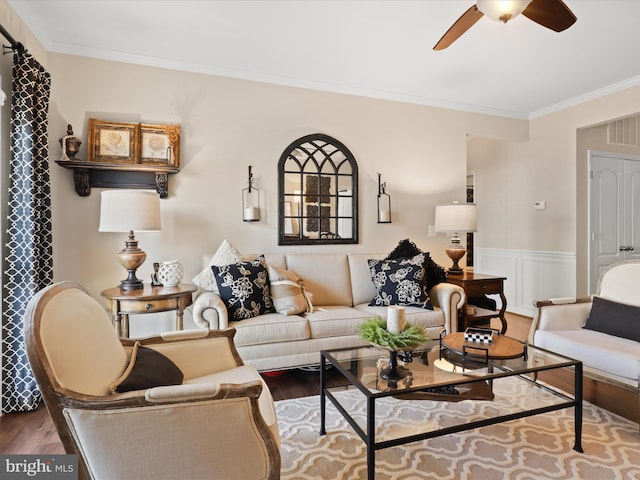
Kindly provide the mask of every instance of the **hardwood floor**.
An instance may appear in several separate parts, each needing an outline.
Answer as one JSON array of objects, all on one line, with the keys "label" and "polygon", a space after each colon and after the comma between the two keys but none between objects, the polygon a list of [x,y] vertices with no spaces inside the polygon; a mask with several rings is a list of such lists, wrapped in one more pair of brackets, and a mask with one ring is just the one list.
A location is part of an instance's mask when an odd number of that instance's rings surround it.
[{"label": "hardwood floor", "polygon": [[[0,454],[62,454],[64,451],[52,421],[45,407],[41,406],[37,411],[21,413],[13,413],[0,416]],[[297,398],[319,394],[319,373],[299,370],[288,370],[277,376],[263,375],[275,401],[293,398]],[[507,313],[508,325],[507,335],[524,341],[527,337],[531,319]],[[330,384],[339,382],[339,376],[332,371],[327,371],[327,382]],[[500,328],[500,322],[498,321],[491,327]]]}]

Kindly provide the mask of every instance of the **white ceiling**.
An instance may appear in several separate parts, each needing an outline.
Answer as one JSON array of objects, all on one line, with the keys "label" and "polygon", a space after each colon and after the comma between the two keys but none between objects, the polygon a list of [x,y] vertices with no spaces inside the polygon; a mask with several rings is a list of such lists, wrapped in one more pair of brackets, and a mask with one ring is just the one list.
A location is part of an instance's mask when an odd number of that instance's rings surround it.
[{"label": "white ceiling", "polygon": [[521,15],[505,25],[484,17],[446,50],[435,52],[431,48],[458,17],[473,4],[474,0],[373,1],[359,0],[212,1],[204,0],[7,0],[48,51],[232,77],[519,118],[533,118],[570,105],[640,83],[640,0],[564,0],[579,20],[567,30],[556,34]]}]

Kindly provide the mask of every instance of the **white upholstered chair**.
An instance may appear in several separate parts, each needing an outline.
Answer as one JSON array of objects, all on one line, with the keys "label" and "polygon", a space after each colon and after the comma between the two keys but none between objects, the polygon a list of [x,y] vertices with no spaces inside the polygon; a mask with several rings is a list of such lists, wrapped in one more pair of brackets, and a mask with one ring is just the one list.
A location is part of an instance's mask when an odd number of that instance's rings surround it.
[{"label": "white upholstered chair", "polygon": [[184,377],[180,384],[129,391],[124,393],[111,393],[112,385],[129,370],[132,351],[141,350],[132,339],[118,339],[104,308],[77,283],[62,282],[43,289],[30,301],[25,314],[25,339],[29,360],[46,405],[54,421],[66,452],[77,454],[81,479],[184,479],[249,480],[280,478],[279,434],[271,394],[255,369],[244,365],[233,344],[234,330],[172,332],[161,336],[141,339],[139,344],[160,353],[175,364]]},{"label": "white upholstered chair", "polygon": [[[638,316],[631,317],[616,315],[611,311],[600,310],[600,322],[606,321],[607,328],[583,328],[593,313],[594,297],[582,298],[557,298],[534,302],[537,309],[530,330],[529,343],[582,361],[584,365],[585,380],[585,399],[626,417],[640,424],[640,342],[624,335],[625,323],[637,325]],[[640,260],[628,260],[612,264],[601,270],[595,296],[608,301],[633,307],[640,307]],[[615,328],[618,334],[605,331]]]}]

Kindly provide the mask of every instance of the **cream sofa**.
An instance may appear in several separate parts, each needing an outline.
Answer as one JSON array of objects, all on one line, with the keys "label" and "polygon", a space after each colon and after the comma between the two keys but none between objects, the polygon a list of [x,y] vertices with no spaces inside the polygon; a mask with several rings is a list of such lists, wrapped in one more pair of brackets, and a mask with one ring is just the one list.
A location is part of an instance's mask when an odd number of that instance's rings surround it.
[{"label": "cream sofa", "polygon": [[[198,294],[193,305],[193,317],[196,324],[202,328],[221,329],[232,327],[236,329],[235,344],[244,361],[261,371],[278,370],[319,364],[321,350],[367,344],[357,336],[361,322],[376,315],[386,317],[386,307],[367,306],[376,293],[368,265],[369,258],[383,259],[387,254],[266,254],[265,259],[267,264],[292,271],[302,278],[306,288],[313,296],[314,311],[308,314],[287,316],[276,313],[270,313],[239,321],[229,321],[225,305],[216,293],[206,291]],[[435,310],[429,310],[417,307],[406,307],[406,319],[413,324],[424,326],[434,342],[444,328],[450,333],[456,330],[458,310],[464,305],[465,297],[463,289],[450,283],[440,283],[432,288],[429,295]],[[204,268],[208,266],[212,255],[205,255]]]},{"label": "cream sofa", "polygon": [[[537,312],[533,320],[529,336],[529,342],[535,345],[582,361],[586,378],[623,388],[620,395],[625,395],[624,391],[632,392],[631,413],[625,415],[640,423],[640,342],[627,338],[583,327],[592,313],[593,299],[559,298],[536,302]],[[640,307],[640,260],[616,263],[603,270],[600,276],[595,296],[620,304]],[[605,316],[605,330],[614,327],[613,322],[621,322],[623,317],[615,315],[614,310],[608,318],[606,310],[600,310],[599,317]],[[631,322],[640,321],[632,312]],[[605,400],[616,402],[615,398]]]}]

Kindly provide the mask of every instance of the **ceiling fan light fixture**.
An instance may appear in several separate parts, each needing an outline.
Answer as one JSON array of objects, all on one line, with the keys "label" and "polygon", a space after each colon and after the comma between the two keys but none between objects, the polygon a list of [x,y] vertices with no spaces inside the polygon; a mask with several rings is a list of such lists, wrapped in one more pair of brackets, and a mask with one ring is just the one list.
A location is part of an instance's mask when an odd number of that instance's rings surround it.
[{"label": "ceiling fan light fixture", "polygon": [[525,10],[531,1],[532,0],[477,0],[477,7],[483,14],[496,21],[500,21],[506,23],[517,16]]}]

